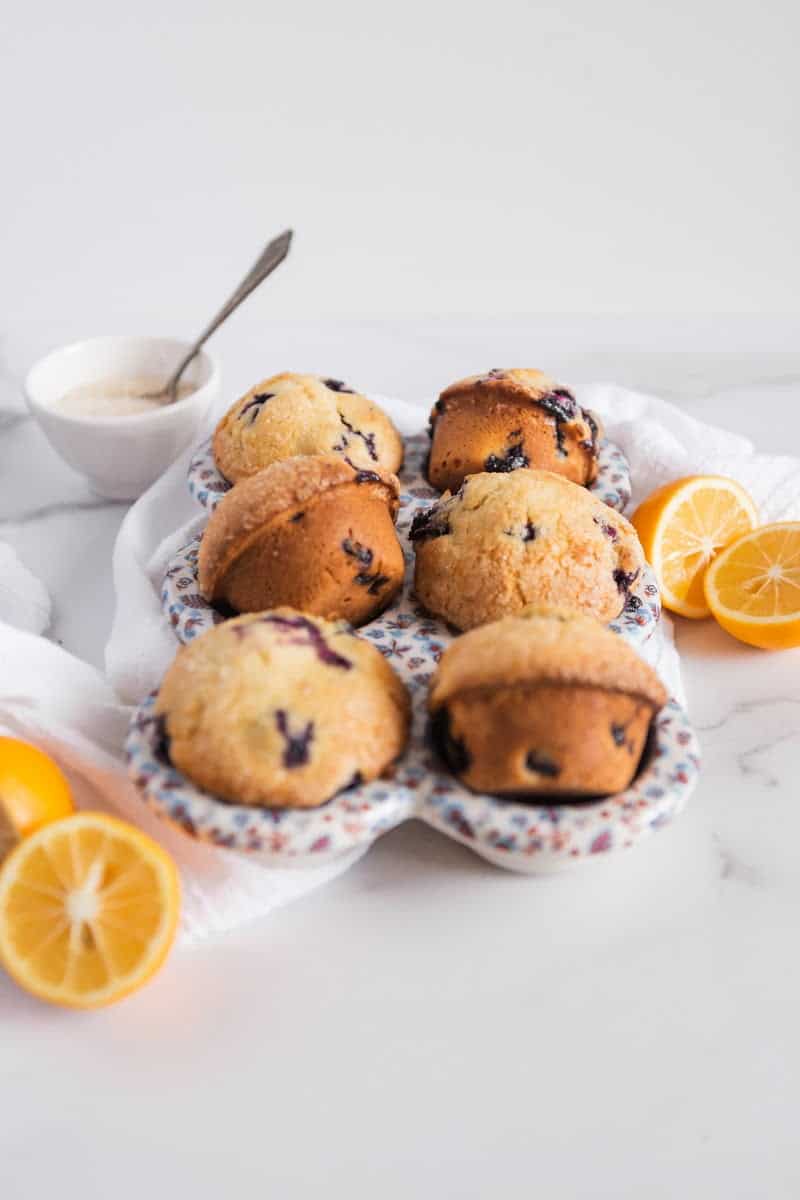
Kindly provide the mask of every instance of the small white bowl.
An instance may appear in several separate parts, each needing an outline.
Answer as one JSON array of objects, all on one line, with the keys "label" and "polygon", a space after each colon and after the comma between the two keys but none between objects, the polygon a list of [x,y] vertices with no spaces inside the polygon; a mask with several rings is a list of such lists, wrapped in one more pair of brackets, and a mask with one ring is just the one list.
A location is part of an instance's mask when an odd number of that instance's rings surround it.
[{"label": "small white bowl", "polygon": [[86,476],[93,491],[108,499],[133,500],[146,490],[196,437],[210,406],[220,392],[219,362],[206,352],[200,352],[187,369],[182,380],[194,385],[196,390],[172,404],[148,412],[119,416],[90,416],[67,413],[54,406],[65,393],[76,386],[105,379],[144,376],[166,379],[189,347],[189,343],[170,338],[131,337],[100,337],[75,343],[46,355],[29,372],[24,383],[24,395],[30,410],[56,451],[71,467]]}]

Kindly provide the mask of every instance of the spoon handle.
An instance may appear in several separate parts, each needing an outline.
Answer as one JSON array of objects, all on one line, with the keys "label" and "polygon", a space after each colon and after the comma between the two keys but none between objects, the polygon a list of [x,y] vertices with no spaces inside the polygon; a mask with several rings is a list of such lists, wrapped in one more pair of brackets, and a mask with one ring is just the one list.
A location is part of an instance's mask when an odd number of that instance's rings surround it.
[{"label": "spoon handle", "polygon": [[288,254],[294,232],[289,229],[270,242],[223,306],[193,344],[165,385],[163,391],[169,395],[171,403],[175,398],[178,384],[185,370],[207,340],[216,330],[255,289],[259,284],[281,264]]}]

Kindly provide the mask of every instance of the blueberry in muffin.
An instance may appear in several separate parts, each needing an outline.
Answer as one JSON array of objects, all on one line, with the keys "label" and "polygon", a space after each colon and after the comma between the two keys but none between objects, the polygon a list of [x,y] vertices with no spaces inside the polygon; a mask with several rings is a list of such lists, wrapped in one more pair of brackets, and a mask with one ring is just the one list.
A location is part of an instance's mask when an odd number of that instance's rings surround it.
[{"label": "blueberry in muffin", "polygon": [[261,381],[236,402],[219,422],[213,438],[213,454],[217,467],[226,479],[235,483],[280,460],[300,455],[336,453],[360,469],[396,472],[402,463],[403,449],[401,437],[389,418],[378,405],[337,379],[285,372]]},{"label": "blueberry in muffin", "polygon": [[356,625],[366,622],[387,606],[402,585],[405,561],[394,527],[400,488],[395,475],[379,472],[360,472],[337,455],[295,457],[278,462],[231,488],[213,512],[200,544],[198,567],[200,590],[210,603],[239,612],[257,611],[285,604],[328,619],[343,618]]},{"label": "blueberry in muffin", "polygon": [[521,468],[510,473],[484,473],[467,477],[455,495],[446,494],[416,518],[409,533],[415,548],[415,591],[426,608],[463,631],[517,612],[531,603],[553,605],[590,613],[605,623],[619,616],[645,561],[634,527],[583,487],[550,472]]},{"label": "blueberry in muffin", "polygon": [[472,790],[510,796],[586,797],[613,794],[627,789],[637,770],[653,718],[669,698],[654,670],[627,644],[592,617],[564,610],[527,608],[518,615],[482,626],[455,640],[444,653],[430,686],[429,699],[432,738],[440,755],[453,774]]},{"label": "blueberry in muffin", "polygon": [[480,376],[473,376],[453,383],[442,392],[430,415],[431,444],[428,471],[429,482],[439,490],[457,490],[466,475],[483,472],[504,473],[527,467],[547,469],[583,486],[596,479],[600,426],[598,418],[578,404],[571,392],[539,371],[527,369],[497,369]]},{"label": "blueberry in muffin", "polygon": [[156,703],[170,762],[200,787],[225,800],[245,805],[272,807],[315,807],[357,782],[372,780],[381,775],[403,750],[408,732],[409,704],[407,690],[375,646],[359,637],[343,622],[331,623],[285,607],[240,617],[211,629],[181,649],[163,679]]}]

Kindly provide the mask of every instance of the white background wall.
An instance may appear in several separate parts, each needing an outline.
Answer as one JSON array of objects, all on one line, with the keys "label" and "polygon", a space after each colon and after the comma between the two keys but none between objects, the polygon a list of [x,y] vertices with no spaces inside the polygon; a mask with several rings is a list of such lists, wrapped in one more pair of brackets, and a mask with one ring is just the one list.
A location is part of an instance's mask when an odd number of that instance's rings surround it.
[{"label": "white background wall", "polygon": [[269,234],[290,222],[299,233],[292,260],[258,303],[274,316],[472,313],[785,313],[797,311],[800,87],[796,62],[800,8],[794,0],[675,0],[667,5],[646,0],[462,1],[300,0],[52,3],[9,4],[0,22],[1,201],[0,316],[5,323],[69,315],[78,332],[175,324],[189,333],[231,285]]}]

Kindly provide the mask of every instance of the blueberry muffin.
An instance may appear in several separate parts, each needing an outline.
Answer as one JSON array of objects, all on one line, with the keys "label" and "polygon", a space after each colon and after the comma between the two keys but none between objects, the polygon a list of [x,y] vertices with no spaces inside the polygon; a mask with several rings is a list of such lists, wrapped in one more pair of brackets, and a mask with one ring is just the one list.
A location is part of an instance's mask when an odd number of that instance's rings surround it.
[{"label": "blueberry muffin", "polygon": [[332,623],[283,607],[270,612],[246,615],[216,627],[182,648],[164,678],[155,706],[162,725],[164,750],[172,763],[196,784],[223,799],[243,805],[302,808],[319,806],[342,790],[379,777],[404,749],[410,717],[407,690],[375,646],[359,638],[344,622]]},{"label": "blueberry muffin", "polygon": [[401,437],[388,417],[378,405],[338,380],[288,372],[263,380],[233,405],[218,424],[213,440],[213,454],[218,469],[229,482],[235,483],[280,460],[300,455],[336,453],[360,469],[396,472],[402,463],[403,449]]},{"label": "blueberry muffin", "polygon": [[584,486],[596,479],[600,428],[598,419],[578,404],[570,392],[536,369],[494,370],[453,383],[442,392],[430,416],[431,443],[428,474],[431,485],[440,490],[457,490],[466,475],[484,472],[505,473],[524,467],[547,469]]},{"label": "blueberry muffin", "polygon": [[432,737],[440,755],[462,783],[477,791],[526,797],[543,795],[580,797],[618,793],[627,788],[637,771],[652,719],[669,698],[656,673],[632,648],[592,617],[557,609],[527,609],[518,615],[488,624],[455,640],[443,654],[429,691]]},{"label": "blueberry muffin", "polygon": [[618,617],[645,562],[634,526],[584,488],[550,472],[522,468],[509,474],[484,473],[467,477],[455,495],[448,494],[415,517],[410,533],[416,552],[415,593],[428,610],[462,631],[516,613],[529,604],[553,605],[591,613],[604,623]]},{"label": "blueberry muffin", "polygon": [[400,488],[395,476],[376,471],[356,469],[337,454],[291,458],[277,462],[232,488],[213,511],[201,542],[199,556],[199,586],[206,599],[218,608],[249,613],[285,604],[328,619],[343,618],[356,625],[369,620],[386,607],[402,585],[405,561],[394,527]]}]

